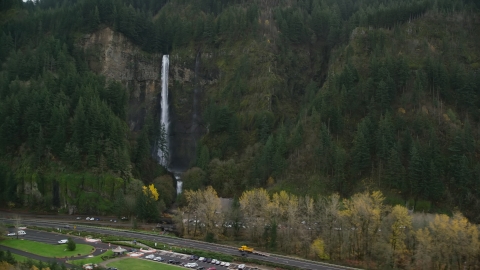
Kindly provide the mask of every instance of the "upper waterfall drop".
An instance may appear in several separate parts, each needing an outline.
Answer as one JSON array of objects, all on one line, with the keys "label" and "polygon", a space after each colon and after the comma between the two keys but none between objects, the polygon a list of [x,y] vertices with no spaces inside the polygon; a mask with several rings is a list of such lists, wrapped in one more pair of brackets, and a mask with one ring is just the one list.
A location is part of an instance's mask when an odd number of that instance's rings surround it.
[{"label": "upper waterfall drop", "polygon": [[163,55],[162,62],[161,86],[162,88],[160,105],[161,107],[161,117],[160,122],[161,132],[158,144],[157,156],[160,164],[167,168],[168,168],[170,160],[169,157],[170,144],[169,143],[169,127],[170,123],[169,116],[168,91],[169,65],[169,55]]}]

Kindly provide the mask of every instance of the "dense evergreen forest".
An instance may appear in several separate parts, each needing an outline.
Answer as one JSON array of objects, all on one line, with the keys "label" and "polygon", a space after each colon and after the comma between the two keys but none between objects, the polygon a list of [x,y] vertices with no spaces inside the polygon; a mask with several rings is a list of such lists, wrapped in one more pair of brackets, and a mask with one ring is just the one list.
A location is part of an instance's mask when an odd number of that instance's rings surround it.
[{"label": "dense evergreen forest", "polygon": [[78,45],[82,35],[107,27],[123,34],[147,54],[185,55],[190,51],[208,53],[211,61],[203,61],[203,69],[215,83],[205,87],[201,104],[203,124],[208,130],[198,144],[197,159],[184,176],[184,189],[195,189],[211,185],[223,197],[239,197],[244,189],[265,187],[272,191],[287,190],[294,194],[315,196],[336,193],[346,197],[366,189],[382,189],[389,204],[406,204],[418,211],[437,211],[449,213],[457,207],[472,221],[480,220],[480,161],[478,157],[480,89],[479,0],[221,0],[136,0],[49,0],[33,1],[5,0],[0,4],[0,202],[10,206],[32,206],[47,209],[75,204],[79,212],[131,214],[144,184],[155,183],[163,205],[169,206],[175,200],[173,182],[152,156],[160,134],[157,115],[147,115],[142,131],[132,132],[126,123],[129,93],[125,86],[95,73],[88,68],[88,53]]}]

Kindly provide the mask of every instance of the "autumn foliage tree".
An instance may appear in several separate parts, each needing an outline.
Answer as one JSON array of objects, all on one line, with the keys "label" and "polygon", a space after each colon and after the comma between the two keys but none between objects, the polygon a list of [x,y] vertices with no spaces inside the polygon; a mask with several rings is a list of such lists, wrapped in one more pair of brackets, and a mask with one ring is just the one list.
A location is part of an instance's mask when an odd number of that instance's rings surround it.
[{"label": "autumn foliage tree", "polygon": [[215,190],[210,186],[203,190],[186,190],[184,194],[187,206],[181,210],[186,214],[188,224],[185,228],[184,234],[191,235],[193,226],[193,237],[197,236],[197,232],[207,240],[212,241],[217,238],[222,231],[223,220],[224,214],[222,213],[221,202]]},{"label": "autumn foliage tree", "polygon": [[239,207],[236,208],[235,222],[243,225],[230,230],[237,230],[238,234],[228,233],[228,229],[221,229],[222,224],[233,222],[232,215],[223,215],[220,210],[220,200],[212,186],[206,189],[194,191],[190,190],[185,191],[187,204],[183,211],[188,223],[184,225],[184,235],[192,237],[203,237],[210,233],[216,237],[223,233],[225,238],[234,235],[251,243],[257,248],[271,250],[278,250],[303,256],[312,259],[338,261],[353,260],[365,263],[365,265],[398,269],[414,268],[445,269],[458,269],[474,265],[480,246],[477,227],[457,212],[452,218],[445,215],[436,215],[432,221],[427,220],[414,226],[411,212],[403,205],[386,205],[384,195],[379,191],[356,193],[349,199],[342,199],[337,193],[326,197],[312,198],[308,196],[299,196],[283,191],[270,194],[267,190],[260,188],[244,191],[238,201]]},{"label": "autumn foliage tree", "polygon": [[137,215],[141,220],[148,221],[154,221],[154,222],[158,220],[160,216],[160,212],[164,210],[165,206],[163,201],[158,202],[159,198],[159,194],[157,190],[153,184],[142,187],[142,191],[137,195],[136,202],[136,207]]}]

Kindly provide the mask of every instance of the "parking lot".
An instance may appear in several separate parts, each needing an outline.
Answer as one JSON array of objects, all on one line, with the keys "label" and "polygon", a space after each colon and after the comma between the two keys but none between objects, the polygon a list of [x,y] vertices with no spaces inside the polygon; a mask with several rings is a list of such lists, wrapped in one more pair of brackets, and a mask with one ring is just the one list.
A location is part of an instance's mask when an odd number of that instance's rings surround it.
[{"label": "parking lot", "polygon": [[[160,257],[163,259],[163,263],[168,263],[174,261],[178,266],[183,266],[189,263],[195,263],[199,265],[192,268],[195,269],[202,267],[206,270],[213,267],[217,270],[238,269],[239,264],[235,263],[231,263],[228,267],[201,261],[192,259],[192,255],[188,255],[174,252],[166,251],[161,250],[154,253],[146,253],[140,258],[153,261],[153,259],[148,259],[144,257],[148,256],[152,254],[156,257]],[[242,270],[261,270],[260,268],[254,267],[245,266]],[[213,257],[208,259],[214,259]]]}]

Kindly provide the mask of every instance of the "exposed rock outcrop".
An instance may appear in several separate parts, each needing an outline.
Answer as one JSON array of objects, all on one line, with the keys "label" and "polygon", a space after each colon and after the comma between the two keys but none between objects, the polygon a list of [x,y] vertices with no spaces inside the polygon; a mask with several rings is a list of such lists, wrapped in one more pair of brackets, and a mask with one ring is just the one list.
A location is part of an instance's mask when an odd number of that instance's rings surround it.
[{"label": "exposed rock outcrop", "polygon": [[[162,54],[148,54],[142,51],[124,36],[107,27],[91,34],[85,35],[80,43],[88,58],[89,67],[98,74],[102,74],[108,79],[119,81],[129,90],[128,119],[127,119],[130,130],[134,132],[142,129],[147,114],[151,114],[159,121],[161,90],[161,76]],[[205,132],[202,123],[203,89],[216,82],[208,72],[199,68],[200,62],[211,54],[200,54],[193,51],[185,56],[171,55],[170,60],[169,85],[169,95],[171,130],[170,138],[171,146],[170,153],[171,161],[170,165],[175,170],[182,170],[187,169],[195,157],[197,141]]]},{"label": "exposed rock outcrop", "polygon": [[135,131],[140,130],[143,125],[146,113],[154,113],[157,111],[159,94],[161,90],[161,79],[160,75],[161,63],[161,54],[149,55],[143,52],[129,41],[126,37],[119,33],[115,32],[109,28],[105,28],[83,37],[82,45],[87,54],[89,67],[94,71],[105,76],[106,78],[122,82],[129,91],[128,123],[131,131]]}]

